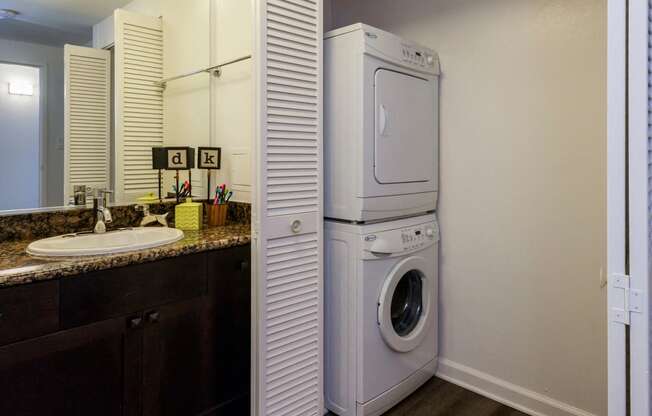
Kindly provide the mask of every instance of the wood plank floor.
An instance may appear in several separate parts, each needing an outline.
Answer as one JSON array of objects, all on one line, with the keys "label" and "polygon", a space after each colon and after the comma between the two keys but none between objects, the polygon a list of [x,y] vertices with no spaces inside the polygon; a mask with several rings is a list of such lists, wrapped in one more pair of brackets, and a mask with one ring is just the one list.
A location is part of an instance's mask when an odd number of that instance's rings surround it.
[{"label": "wood plank floor", "polygon": [[[402,402],[383,415],[385,416],[528,416],[523,413],[474,393],[435,377]],[[335,416],[330,413],[326,416]]]}]

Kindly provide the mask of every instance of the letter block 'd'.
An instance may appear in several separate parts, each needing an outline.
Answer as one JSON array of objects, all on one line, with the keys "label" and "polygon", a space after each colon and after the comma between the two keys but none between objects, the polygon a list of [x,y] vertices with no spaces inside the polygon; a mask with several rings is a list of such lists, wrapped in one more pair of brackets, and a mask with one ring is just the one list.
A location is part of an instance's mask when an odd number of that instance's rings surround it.
[{"label": "letter block 'd'", "polygon": [[172,170],[187,170],[191,169],[195,167],[194,158],[194,148],[188,147],[166,147],[165,149],[167,153],[167,169]]}]

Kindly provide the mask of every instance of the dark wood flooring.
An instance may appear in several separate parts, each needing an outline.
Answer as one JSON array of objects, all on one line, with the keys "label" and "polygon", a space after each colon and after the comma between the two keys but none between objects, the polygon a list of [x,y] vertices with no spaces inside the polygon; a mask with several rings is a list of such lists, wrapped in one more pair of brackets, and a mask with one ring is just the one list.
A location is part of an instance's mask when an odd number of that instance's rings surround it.
[{"label": "dark wood flooring", "polygon": [[[528,416],[523,413],[435,377],[410,396],[382,416]],[[326,416],[335,416],[330,413]]]}]

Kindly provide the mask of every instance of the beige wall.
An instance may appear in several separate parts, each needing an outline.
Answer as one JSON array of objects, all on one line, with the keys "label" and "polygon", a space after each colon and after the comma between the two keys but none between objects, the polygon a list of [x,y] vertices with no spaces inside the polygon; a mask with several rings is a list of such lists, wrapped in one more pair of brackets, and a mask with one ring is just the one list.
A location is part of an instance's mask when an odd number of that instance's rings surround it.
[{"label": "beige wall", "polygon": [[332,21],[335,28],[360,20],[434,47],[440,54],[443,73],[441,81],[441,193],[439,207],[442,235],[440,281],[441,320],[440,349],[444,364],[461,371],[460,379],[491,392],[491,382],[507,382],[507,391],[516,389],[522,404],[535,408],[537,400],[551,404],[537,409],[548,414],[585,414],[606,415],[606,291],[601,288],[601,271],[606,265],[606,229],[605,186],[606,162],[606,1],[600,0],[333,0]]}]

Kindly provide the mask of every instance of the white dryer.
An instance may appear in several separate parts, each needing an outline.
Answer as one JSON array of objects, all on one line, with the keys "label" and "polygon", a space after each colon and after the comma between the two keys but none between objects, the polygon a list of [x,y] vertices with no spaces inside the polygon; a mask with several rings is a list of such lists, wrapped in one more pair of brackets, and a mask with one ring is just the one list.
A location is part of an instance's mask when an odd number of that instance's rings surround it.
[{"label": "white dryer", "polygon": [[439,233],[435,215],[422,216],[380,223],[360,225],[333,221],[325,221],[325,393],[326,407],[339,416],[373,416],[380,415],[399,402],[434,375],[437,361],[437,257]]},{"label": "white dryer", "polygon": [[324,86],[324,125],[325,217],[355,222],[367,222],[425,213],[436,208],[438,185],[438,89],[439,61],[434,51],[381,30],[362,24],[356,24],[329,32],[325,35],[324,48],[325,81]]}]

